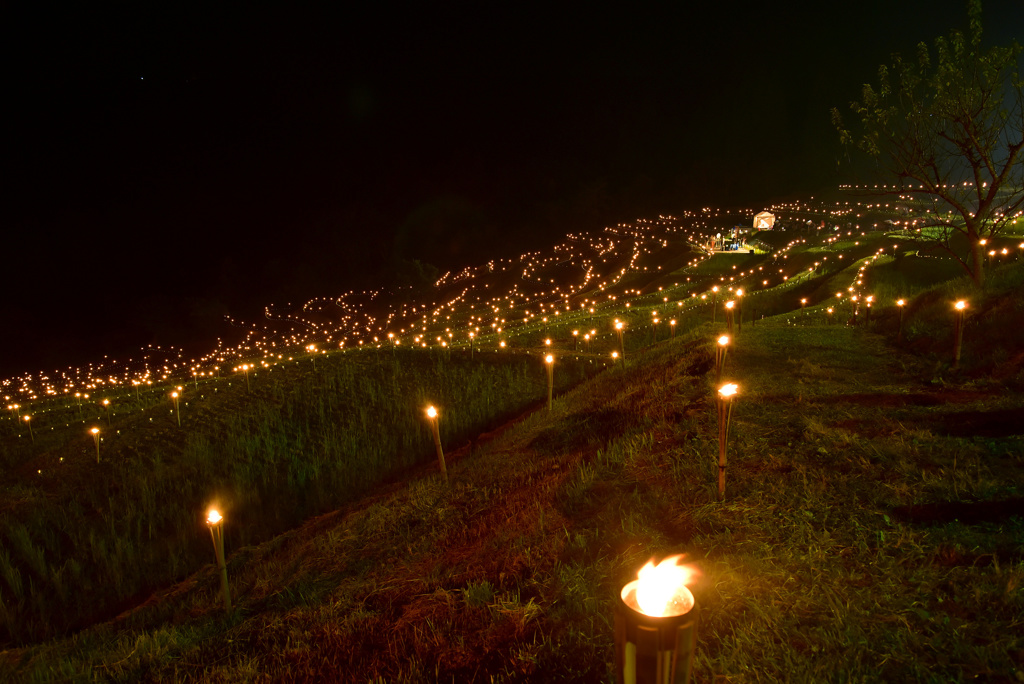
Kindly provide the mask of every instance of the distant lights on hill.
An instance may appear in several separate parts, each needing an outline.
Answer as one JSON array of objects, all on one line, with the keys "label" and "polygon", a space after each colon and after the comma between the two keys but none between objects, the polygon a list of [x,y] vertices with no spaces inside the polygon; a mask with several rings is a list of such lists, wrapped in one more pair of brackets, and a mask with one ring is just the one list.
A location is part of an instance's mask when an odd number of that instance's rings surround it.
[{"label": "distant lights on hill", "polygon": [[[592,316],[602,308],[652,304],[674,306],[679,313],[709,301],[713,283],[731,292],[740,287],[752,291],[786,283],[799,273],[810,274],[831,258],[842,261],[841,239],[863,234],[859,221],[886,215],[885,225],[895,230],[921,230],[922,219],[902,213],[905,200],[897,196],[881,202],[807,200],[775,204],[768,208],[782,221],[820,229],[826,254],[797,268],[787,261],[794,247],[808,245],[802,237],[774,251],[771,262],[748,269],[737,263],[726,273],[706,271],[710,238],[741,223],[747,226],[762,208],[712,208],[621,223],[590,233],[571,233],[548,250],[526,252],[514,258],[501,258],[439,276],[430,295],[415,297],[410,289],[349,291],[304,302],[266,305],[261,322],[225,317],[225,322],[240,334],[232,346],[218,338],[208,353],[188,359],[180,348],[151,346],[124,360],[110,358],[80,367],[25,374],[0,381],[3,394],[21,401],[118,389],[129,393],[178,379],[198,380],[219,377],[221,369],[235,367],[268,368],[303,354],[387,347],[424,348],[476,344],[498,343],[498,337],[555,324],[571,324],[583,316]],[[690,249],[694,256],[673,272],[660,255],[677,254],[679,249]],[[627,276],[647,274],[658,287],[622,287]],[[678,274],[670,286],[659,273],[666,271]],[[864,272],[858,272],[856,287],[864,287]]]}]

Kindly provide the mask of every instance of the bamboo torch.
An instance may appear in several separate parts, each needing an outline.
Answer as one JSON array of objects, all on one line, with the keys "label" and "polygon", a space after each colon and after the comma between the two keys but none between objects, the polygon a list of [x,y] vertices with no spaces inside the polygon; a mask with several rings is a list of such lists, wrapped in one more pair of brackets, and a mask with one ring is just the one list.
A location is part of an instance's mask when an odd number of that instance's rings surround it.
[{"label": "bamboo torch", "polygon": [[719,389],[717,402],[719,427],[718,490],[718,499],[723,500],[725,491],[725,471],[727,464],[727,446],[729,427],[731,419],[732,400],[738,389],[737,385],[731,383],[723,386]]},{"label": "bamboo torch", "polygon": [[431,427],[439,465],[440,471],[445,481],[448,482],[448,476],[443,452],[439,434],[438,419],[438,413],[434,406],[430,405],[426,411]]}]

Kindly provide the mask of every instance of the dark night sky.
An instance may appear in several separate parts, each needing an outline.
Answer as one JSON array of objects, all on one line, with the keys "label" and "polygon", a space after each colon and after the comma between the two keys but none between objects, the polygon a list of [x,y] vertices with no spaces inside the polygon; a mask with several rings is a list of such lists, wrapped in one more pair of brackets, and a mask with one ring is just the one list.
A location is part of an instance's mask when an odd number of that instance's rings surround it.
[{"label": "dark night sky", "polygon": [[[419,10],[385,3],[334,3],[331,11],[220,6],[191,9],[175,3],[85,4],[74,10],[37,2],[5,12],[4,177],[0,374],[80,362],[154,341],[174,344],[205,333],[224,311],[252,318],[259,305],[387,283],[395,258],[418,258],[446,268],[549,244],[569,231],[598,229],[617,220],[710,205],[748,205],[837,185],[838,146],[827,115],[831,105],[844,106],[890,54],[966,24],[965,4],[958,0],[869,1],[853,3],[765,3],[753,11],[735,3],[663,4],[598,10],[593,2],[555,10],[489,3],[466,7],[424,2]],[[1006,43],[1024,23],[1024,2],[986,2],[987,38]]]}]

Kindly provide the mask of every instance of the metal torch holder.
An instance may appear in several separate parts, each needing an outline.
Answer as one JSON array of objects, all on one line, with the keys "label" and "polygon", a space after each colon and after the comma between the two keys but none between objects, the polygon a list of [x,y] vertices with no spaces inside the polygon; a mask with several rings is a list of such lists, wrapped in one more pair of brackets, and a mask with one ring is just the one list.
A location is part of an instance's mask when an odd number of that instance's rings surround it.
[{"label": "metal torch holder", "polygon": [[635,594],[635,582],[626,585],[622,592],[616,595],[614,616],[615,632],[615,660],[617,681],[621,684],[689,684],[697,637],[698,615],[696,601],[688,612],[677,616],[659,617],[648,616],[630,607],[623,598],[623,593],[630,597]]}]

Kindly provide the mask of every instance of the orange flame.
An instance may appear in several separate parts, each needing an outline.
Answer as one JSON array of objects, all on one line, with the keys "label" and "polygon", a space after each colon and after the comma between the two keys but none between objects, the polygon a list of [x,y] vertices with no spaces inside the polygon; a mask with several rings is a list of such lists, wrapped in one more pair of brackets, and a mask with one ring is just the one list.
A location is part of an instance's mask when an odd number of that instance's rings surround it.
[{"label": "orange flame", "polygon": [[[665,617],[683,614],[691,610],[694,604],[694,599],[686,584],[694,579],[696,572],[691,566],[681,564],[683,555],[676,555],[667,558],[655,565],[652,558],[638,573],[638,580],[627,584],[622,593],[624,601],[629,604],[636,603],[635,608],[644,614],[653,617]],[[628,596],[635,591],[635,596]]]}]

